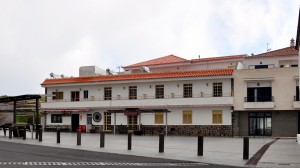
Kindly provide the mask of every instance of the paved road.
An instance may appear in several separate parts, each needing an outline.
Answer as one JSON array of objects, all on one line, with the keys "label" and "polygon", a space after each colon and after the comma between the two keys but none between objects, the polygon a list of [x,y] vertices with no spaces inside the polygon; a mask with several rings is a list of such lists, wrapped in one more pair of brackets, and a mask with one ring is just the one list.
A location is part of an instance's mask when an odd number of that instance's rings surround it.
[{"label": "paved road", "polygon": [[162,159],[146,157],[133,156],[107,153],[87,151],[70,149],[50,147],[40,146],[35,145],[21,144],[0,141],[0,167],[5,167],[9,168],[16,167],[40,167],[47,168],[60,167],[62,166],[66,168],[69,167],[110,167],[108,168],[120,167],[124,168],[129,167],[153,167],[157,168],[162,167],[170,167],[174,168],[183,167],[190,168],[188,167],[211,168],[229,168],[228,166],[216,165],[212,165],[200,163],[192,162],[186,162],[174,160]]}]

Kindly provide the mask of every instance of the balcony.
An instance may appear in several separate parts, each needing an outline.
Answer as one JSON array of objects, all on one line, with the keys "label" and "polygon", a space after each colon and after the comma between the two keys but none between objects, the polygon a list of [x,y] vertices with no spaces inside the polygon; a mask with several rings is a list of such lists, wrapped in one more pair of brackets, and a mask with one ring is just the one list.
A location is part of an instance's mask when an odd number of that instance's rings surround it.
[{"label": "balcony", "polygon": [[201,94],[197,95],[193,95],[190,97],[185,97],[182,95],[173,95],[175,94],[168,95],[164,95],[164,98],[156,99],[155,96],[149,96],[145,94],[142,96],[133,97],[137,99],[132,99],[132,97],[122,97],[119,95],[109,98],[112,100],[105,100],[105,98],[99,98],[91,97],[88,99],[81,99],[78,101],[73,101],[66,99],[49,101],[41,104],[42,109],[68,108],[99,108],[103,109],[116,108],[159,108],[184,107],[182,108],[191,107],[200,107],[223,106],[233,106],[233,98],[230,93],[228,94],[223,94],[223,97],[214,97],[211,95],[201,93]]},{"label": "balcony", "polygon": [[275,107],[274,98],[273,96],[258,96],[256,97],[245,97],[244,100],[245,101],[244,104],[244,108],[247,109],[273,109]]},{"label": "balcony", "polygon": [[299,94],[298,96],[294,96],[293,108],[294,107],[296,109],[300,109],[300,107]]}]

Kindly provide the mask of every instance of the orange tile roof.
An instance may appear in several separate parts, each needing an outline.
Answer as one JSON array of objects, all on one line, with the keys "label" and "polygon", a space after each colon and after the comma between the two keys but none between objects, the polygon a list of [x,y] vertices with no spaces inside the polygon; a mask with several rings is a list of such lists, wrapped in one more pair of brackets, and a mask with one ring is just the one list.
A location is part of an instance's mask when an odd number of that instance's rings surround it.
[{"label": "orange tile roof", "polygon": [[148,66],[164,64],[177,63],[188,61],[188,60],[179,57],[174,55],[169,55],[167,56],[166,56],[150,60],[134,64],[122,67],[123,68],[131,68],[143,66]]},{"label": "orange tile roof", "polygon": [[260,57],[270,57],[283,56],[287,56],[298,55],[299,51],[294,48],[296,47],[291,46],[293,47],[288,47],[272,51],[260,54],[247,57],[246,58],[246,59]]},{"label": "orange tile roof", "polygon": [[214,76],[228,76],[232,75],[233,71],[232,69],[221,69],[217,70],[201,70],[195,71],[175,72],[151,73],[137,74],[133,74],[113,75],[105,76],[85,77],[66,78],[52,79],[46,79],[41,85],[63,84],[80,83],[104,82],[117,81],[141,80],[154,79],[180,78],[199,77]]},{"label": "orange tile roof", "polygon": [[237,59],[242,59],[247,56],[244,54],[242,55],[236,55],[228,56],[212,57],[208,58],[192,59],[191,61],[192,63],[201,62],[216,61],[222,60]]}]

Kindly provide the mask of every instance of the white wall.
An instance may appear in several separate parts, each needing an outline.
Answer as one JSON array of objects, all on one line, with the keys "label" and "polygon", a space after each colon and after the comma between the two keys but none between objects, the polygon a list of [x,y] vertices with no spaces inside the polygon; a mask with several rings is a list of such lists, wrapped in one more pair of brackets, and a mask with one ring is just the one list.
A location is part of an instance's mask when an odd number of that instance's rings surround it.
[{"label": "white wall", "polygon": [[[165,93],[165,98],[170,98],[172,92],[173,93],[178,96],[183,96],[183,84],[193,84],[193,95],[199,96],[202,92],[207,95],[212,95],[213,90],[212,84],[215,82],[223,82],[223,92],[224,96],[230,96],[231,90],[231,81],[230,76],[229,78],[211,79],[190,79],[174,81],[144,82],[143,81],[130,83],[116,84],[100,84],[81,86],[71,86],[47,87],[48,93],[49,94],[56,91],[60,92],[64,92],[64,98],[62,101],[71,101],[71,91],[80,91],[80,101],[88,101],[83,99],[83,91],[88,89],[89,93],[89,101],[93,95],[94,100],[103,100],[104,96],[104,87],[112,87],[112,95],[113,99],[117,99],[117,96],[120,95],[122,99],[128,99],[129,93],[129,86],[137,86],[137,96],[141,99],[145,93],[149,97],[155,98],[155,85],[164,85]],[[47,102],[52,102],[52,97],[47,97]],[[56,101],[61,101],[60,99]]]}]

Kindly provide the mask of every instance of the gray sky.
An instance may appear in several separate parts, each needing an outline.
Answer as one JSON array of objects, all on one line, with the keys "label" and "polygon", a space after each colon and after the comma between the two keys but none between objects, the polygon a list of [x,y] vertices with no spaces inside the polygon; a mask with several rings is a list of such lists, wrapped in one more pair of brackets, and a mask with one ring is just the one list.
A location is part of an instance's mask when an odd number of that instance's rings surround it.
[{"label": "gray sky", "polygon": [[41,94],[45,92],[39,85],[48,77],[51,72],[73,76],[78,76],[79,66],[95,65],[103,69],[109,68],[117,71],[117,66],[123,66],[167,55],[172,54],[188,59],[197,58],[200,54],[202,58],[206,57],[241,54],[261,53],[266,51],[268,42],[271,49],[273,50],[289,46],[289,40],[296,37],[298,16],[300,1],[296,0],[183,0],[47,0],[0,0],[0,73],[1,77],[0,88],[0,95]]}]

